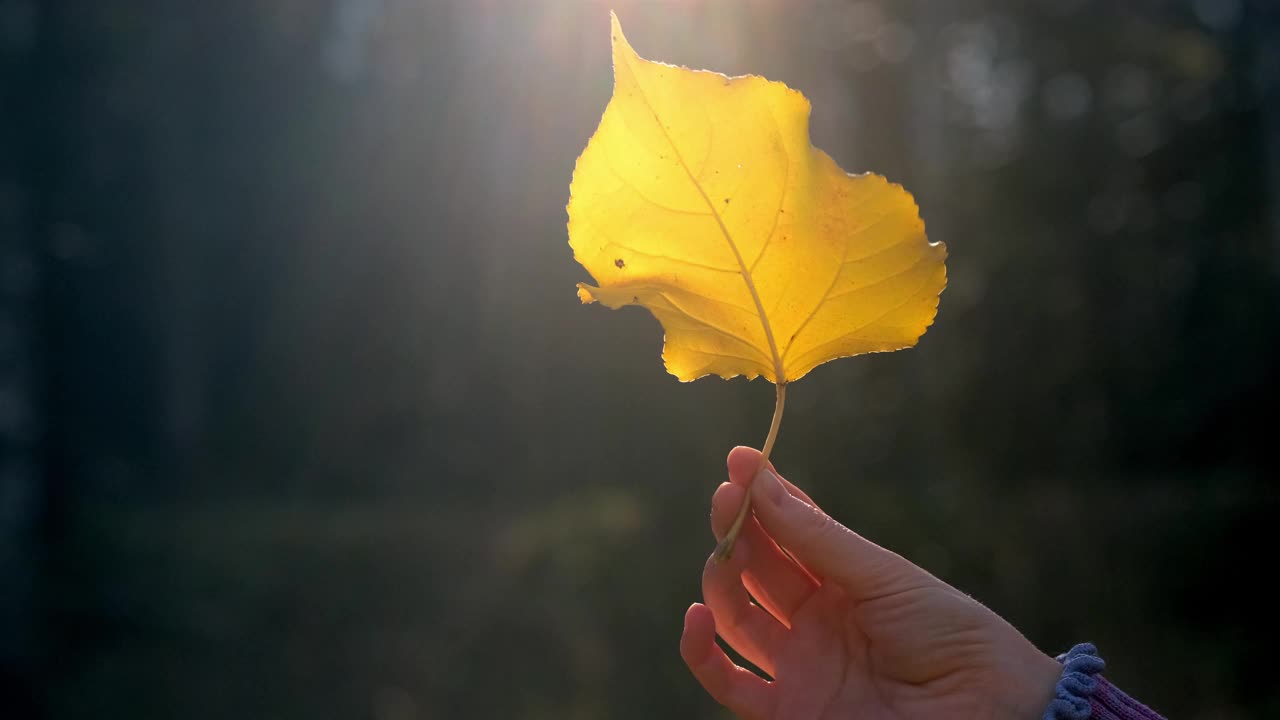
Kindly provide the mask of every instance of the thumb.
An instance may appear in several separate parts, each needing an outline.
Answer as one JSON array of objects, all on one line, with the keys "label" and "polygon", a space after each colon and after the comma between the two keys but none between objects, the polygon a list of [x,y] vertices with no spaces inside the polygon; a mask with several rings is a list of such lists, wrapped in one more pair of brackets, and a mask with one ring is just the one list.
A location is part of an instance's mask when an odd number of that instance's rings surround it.
[{"label": "thumb", "polygon": [[917,587],[936,581],[926,572],[900,556],[875,544],[843,526],[820,509],[791,494],[775,474],[764,468],[755,476],[751,489],[753,508],[758,521],[768,534],[795,557],[828,581],[834,582],[856,599],[870,599]]}]

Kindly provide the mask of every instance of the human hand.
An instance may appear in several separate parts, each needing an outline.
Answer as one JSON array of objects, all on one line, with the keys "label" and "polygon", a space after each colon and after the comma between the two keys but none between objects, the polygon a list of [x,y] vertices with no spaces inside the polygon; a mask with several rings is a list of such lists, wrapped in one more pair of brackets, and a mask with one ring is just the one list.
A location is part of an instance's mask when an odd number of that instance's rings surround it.
[{"label": "human hand", "polygon": [[[776,476],[771,465],[751,482],[761,454],[753,449],[738,446],[728,455],[729,482],[721,485],[713,497],[711,523],[717,541],[727,531],[746,491],[752,493],[753,516],[746,521],[731,559],[722,563],[709,558],[702,577],[704,604],[694,603],[687,611],[679,650],[692,672],[713,698],[745,720],[797,720],[893,718],[1006,718],[1028,720],[1039,718],[1051,699],[1063,666],[1037,649],[1011,625],[979,603],[896,554],[865,539],[833,520],[799,489]],[[774,680],[768,681],[733,663],[715,641],[716,634]]]}]

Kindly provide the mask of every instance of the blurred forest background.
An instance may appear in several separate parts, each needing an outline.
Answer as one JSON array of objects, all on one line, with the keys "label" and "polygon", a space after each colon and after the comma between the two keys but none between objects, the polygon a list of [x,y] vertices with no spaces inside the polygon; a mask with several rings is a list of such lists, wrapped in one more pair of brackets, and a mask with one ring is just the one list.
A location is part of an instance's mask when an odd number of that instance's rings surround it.
[{"label": "blurred forest background", "polygon": [[915,349],[826,364],[792,389],[775,461],[840,519],[978,597],[1052,654],[1084,639],[1098,642],[1119,685],[1178,719],[1280,717],[1272,579],[1279,476],[1274,448],[1280,380],[1280,9],[1268,0],[569,1],[293,0],[0,0],[0,715],[6,718],[723,718],[685,670],[676,651],[683,609],[698,597],[709,500],[732,445],[761,443],[774,401],[769,385],[711,378],[682,386],[660,366],[661,329],[647,313],[579,306],[564,213],[572,167],[612,92],[607,11],[616,9],[637,51],[650,58],[785,81],[813,100],[813,140],[849,171],[875,170],[915,192],[932,238],[950,245],[950,279],[937,322]]}]

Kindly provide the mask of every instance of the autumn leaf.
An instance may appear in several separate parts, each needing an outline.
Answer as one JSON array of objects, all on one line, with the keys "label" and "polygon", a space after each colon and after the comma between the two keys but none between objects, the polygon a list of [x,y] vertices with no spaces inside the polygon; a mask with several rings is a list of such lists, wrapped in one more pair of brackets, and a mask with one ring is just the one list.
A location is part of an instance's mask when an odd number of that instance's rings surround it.
[{"label": "autumn leaf", "polygon": [[575,256],[597,284],[578,284],[583,303],[598,301],[611,308],[642,305],[660,321],[666,333],[663,356],[667,370],[684,382],[709,374],[766,378],[778,385],[778,406],[764,452],[766,458],[776,436],[786,386],[822,363],[840,357],[912,347],[933,321],[946,278],[944,244],[929,242],[912,196],[901,187],[873,174],[850,175],[809,142],[809,101],[799,92],[757,76],[732,77],[645,60],[635,53],[612,16],[612,48],[615,86],[599,125],[576,164],[570,189],[568,235]]},{"label": "autumn leaf", "polygon": [[635,304],[649,308],[667,331],[663,356],[668,370],[685,382],[707,374],[763,376],[777,384],[797,380],[817,365],[839,357],[911,347],[932,322],[945,281],[945,245],[929,243],[911,194],[877,175],[849,175],[809,142],[809,103],[799,92],[756,76],[731,77],[643,60],[629,45],[615,16],[612,23],[615,92],[574,171],[569,206],[569,241],[576,259],[590,272],[597,285],[579,285],[583,302],[599,301],[612,308]]}]

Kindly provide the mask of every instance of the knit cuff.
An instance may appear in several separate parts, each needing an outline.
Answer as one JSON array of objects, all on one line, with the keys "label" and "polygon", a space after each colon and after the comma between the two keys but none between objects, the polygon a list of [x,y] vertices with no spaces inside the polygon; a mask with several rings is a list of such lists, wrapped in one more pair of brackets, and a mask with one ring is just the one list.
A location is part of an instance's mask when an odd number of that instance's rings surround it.
[{"label": "knit cuff", "polygon": [[1125,694],[1099,674],[1106,666],[1094,646],[1088,643],[1076,645],[1067,653],[1056,658],[1063,663],[1063,674],[1057,686],[1055,696],[1044,713],[1043,720],[1164,720],[1160,715]]}]

